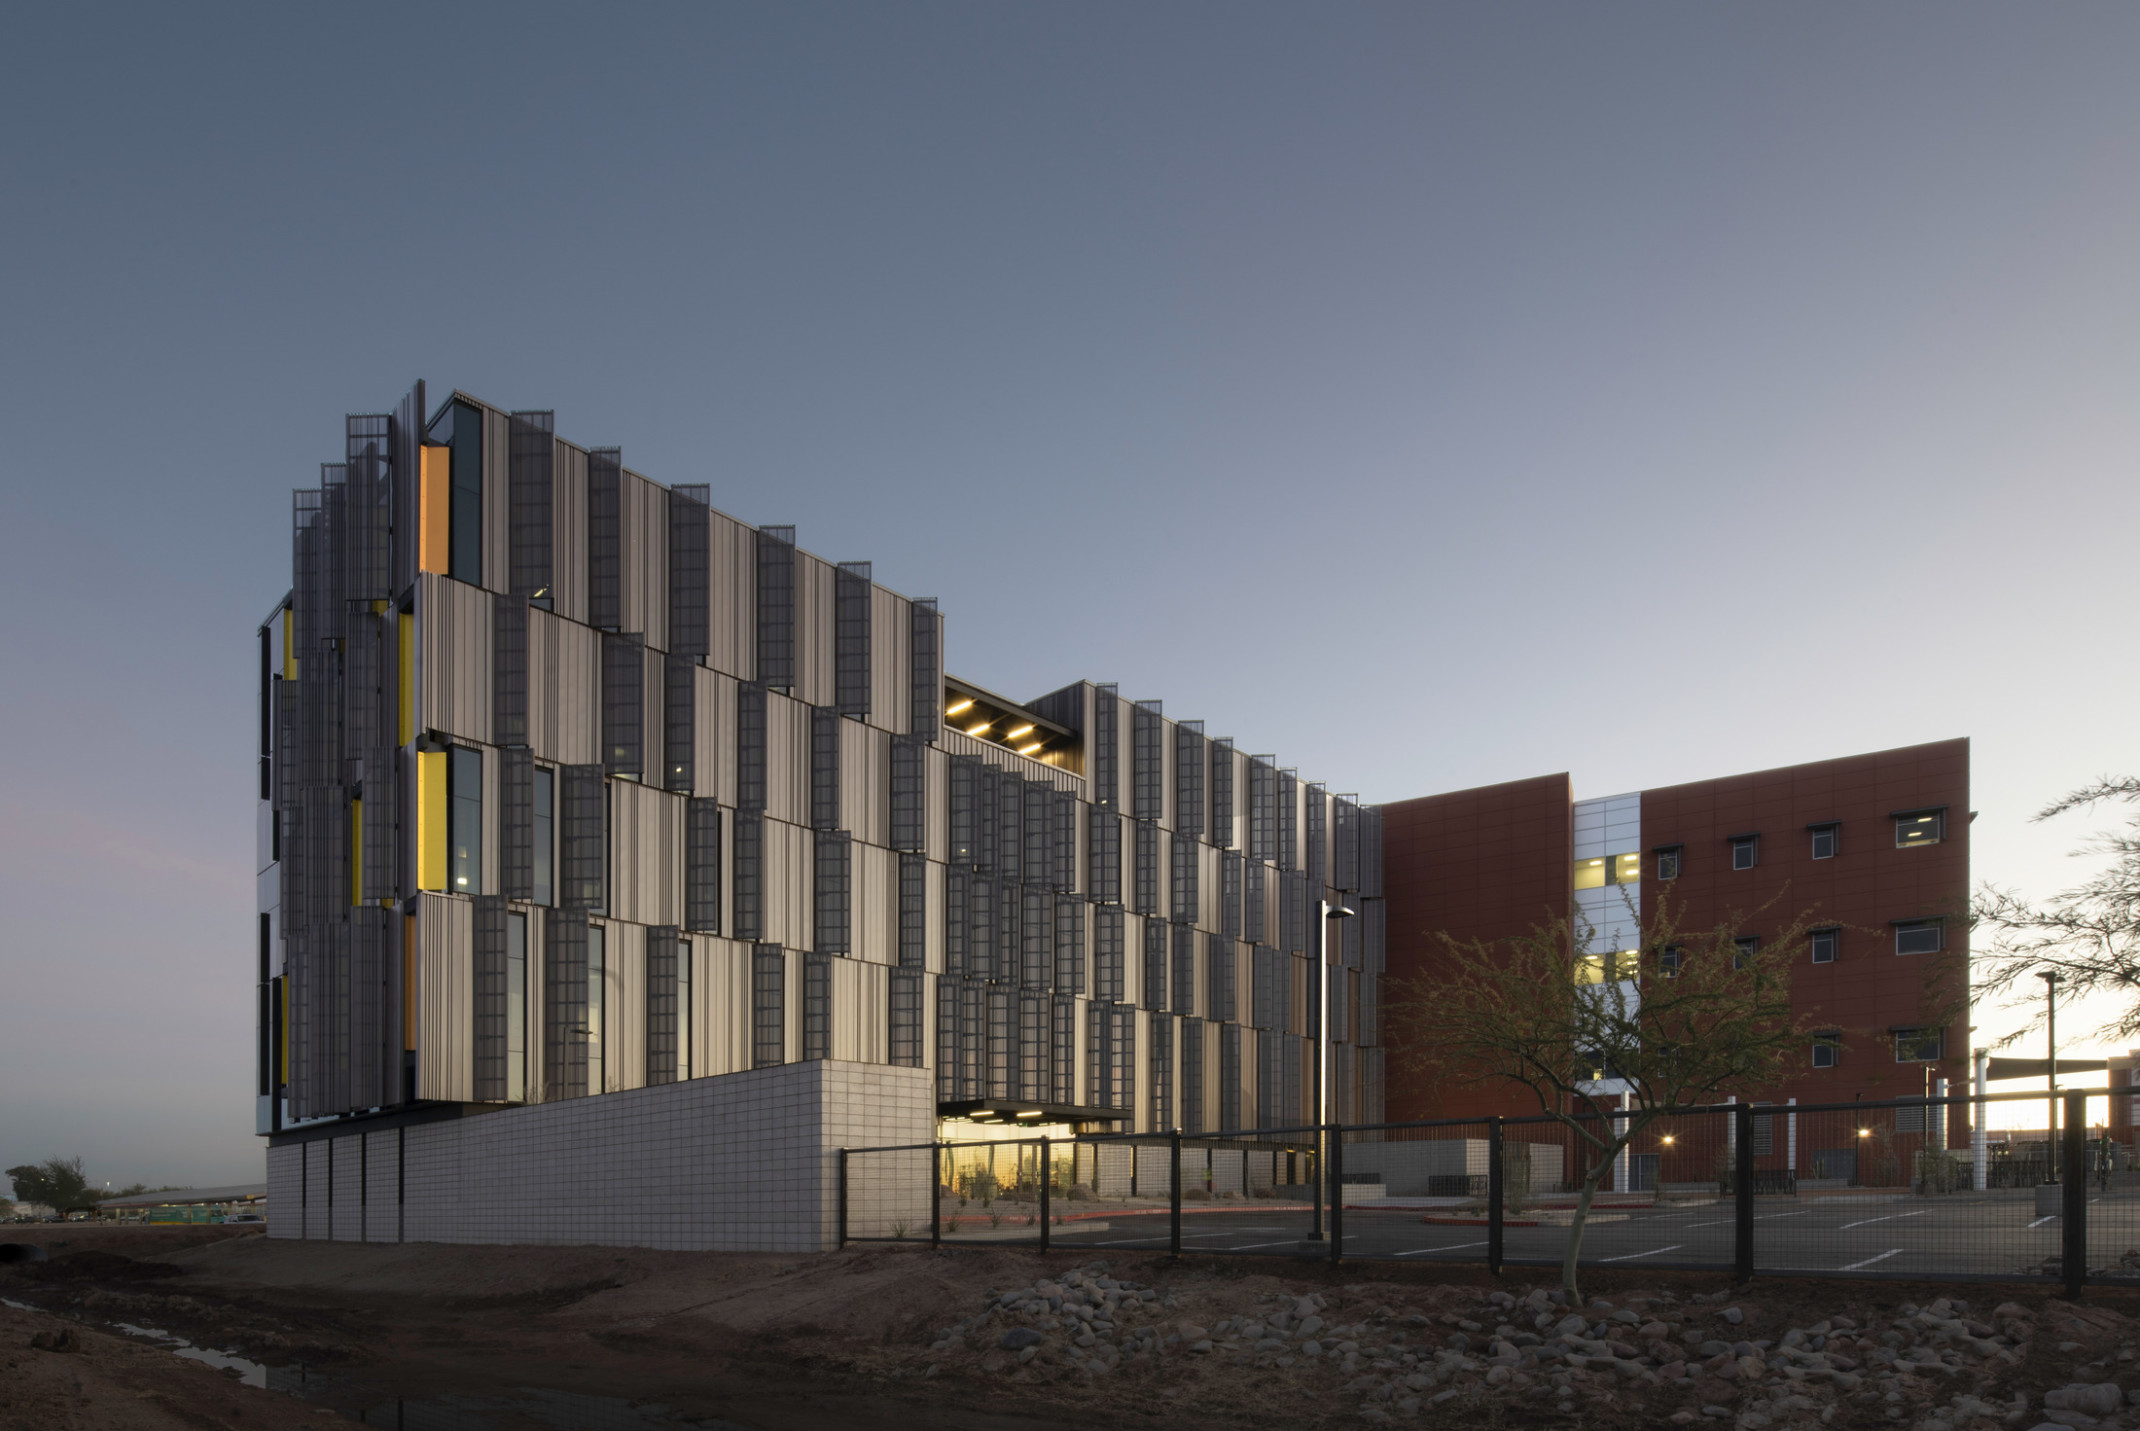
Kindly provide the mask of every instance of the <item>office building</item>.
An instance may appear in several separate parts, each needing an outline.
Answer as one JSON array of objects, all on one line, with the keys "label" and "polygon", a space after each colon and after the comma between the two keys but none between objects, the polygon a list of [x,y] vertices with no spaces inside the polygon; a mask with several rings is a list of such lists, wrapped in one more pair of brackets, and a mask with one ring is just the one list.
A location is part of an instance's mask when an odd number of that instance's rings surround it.
[{"label": "office building", "polygon": [[[661,485],[625,467],[619,451],[559,439],[550,411],[504,412],[458,392],[429,409],[420,383],[392,412],[348,418],[343,456],[295,499],[292,589],[260,628],[259,1131],[267,1137],[273,1235],[379,1240],[624,1242],[680,1247],[821,1247],[831,1233],[837,1149],[1026,1129],[1207,1133],[1379,1115],[1380,815],[1197,722],[1085,680],[1021,702],[947,673],[945,614],[876,583],[869,563],[821,561],[786,526],[752,526],[716,510],[710,485]],[[1360,913],[1326,925],[1320,910],[1343,900]]]}]

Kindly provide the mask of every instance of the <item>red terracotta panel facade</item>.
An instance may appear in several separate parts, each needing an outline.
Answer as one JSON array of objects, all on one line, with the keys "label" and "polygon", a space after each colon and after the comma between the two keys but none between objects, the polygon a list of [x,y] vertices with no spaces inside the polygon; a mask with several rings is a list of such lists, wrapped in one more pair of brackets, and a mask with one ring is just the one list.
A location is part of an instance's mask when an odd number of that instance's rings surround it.
[{"label": "red terracotta panel facade", "polygon": [[[1967,965],[1966,909],[1969,891],[1969,743],[1958,739],[1653,790],[1641,794],[1644,849],[1683,845],[1681,877],[1660,883],[1654,854],[1646,855],[1642,899],[1647,912],[1668,889],[1687,926],[1706,929],[1727,919],[1757,937],[1804,909],[1841,928],[1836,962],[1799,968],[1793,980],[1794,999],[1805,1018],[1841,1034],[1840,1063],[1816,1070],[1804,1055],[1783,1089],[1764,1092],[1819,1103],[1908,1097],[1924,1092],[1926,1064],[1896,1062],[1892,1029],[1933,1023],[1941,1004],[1960,993]],[[1897,849],[1893,813],[1945,806],[1944,836],[1939,844]],[[1945,947],[1939,954],[1897,956],[1892,921],[1946,918]],[[1930,1070],[1959,1086],[1967,1078],[1968,1020],[1948,1014],[1945,1059]],[[1759,835],[1758,862],[1751,870],[1733,870],[1729,840],[1742,833]],[[1810,825],[1836,823],[1839,845],[1833,858],[1813,859]],[[1753,912],[1774,899],[1766,915]]]},{"label": "red terracotta panel facade", "polygon": [[[1436,930],[1464,939],[1497,939],[1566,913],[1572,904],[1572,786],[1564,773],[1395,803],[1383,807],[1384,880],[1388,904],[1387,981],[1395,998],[1409,981],[1433,972]],[[1430,1087],[1410,1068],[1399,1030],[1391,1029],[1385,1081],[1386,1114],[1392,1121],[1537,1112],[1503,1090],[1480,1087]]]},{"label": "red terracotta panel facade", "polygon": [[[1799,1056],[1782,1088],[1743,1091],[1757,1101],[1825,1103],[1915,1096],[1925,1091],[1927,1064],[1897,1062],[1893,1029],[1945,1022],[1945,1057],[1929,1070],[1963,1092],[1968,1073],[1968,1018],[1952,1004],[1966,984],[1969,877],[1969,742],[1956,739],[1641,792],[1644,911],[1655,911],[1668,888],[1685,927],[1706,928],[1729,919],[1747,935],[1769,934],[1802,908],[1841,928],[1836,962],[1799,968],[1794,983],[1795,999],[1808,1023],[1840,1032],[1840,1063],[1815,1070],[1809,1051]],[[1388,902],[1387,963],[1391,997],[1401,997],[1406,981],[1432,978],[1438,930],[1463,939],[1501,939],[1571,909],[1573,789],[1567,773],[1393,803],[1384,807],[1384,861]],[[1430,1085],[1410,1066],[1400,1029],[1388,1030],[1387,1115],[1391,1120],[1535,1114],[1528,1092],[1491,1086]],[[1894,812],[1945,807],[1944,838],[1936,845],[1896,847]],[[1897,956],[1893,921],[1945,918],[1945,947],[1937,954]],[[1749,870],[1733,870],[1729,840],[1745,833],[1760,837],[1758,862]],[[1831,858],[1813,859],[1810,825],[1835,824],[1839,847]],[[1681,875],[1660,883],[1654,849],[1681,846]]]}]

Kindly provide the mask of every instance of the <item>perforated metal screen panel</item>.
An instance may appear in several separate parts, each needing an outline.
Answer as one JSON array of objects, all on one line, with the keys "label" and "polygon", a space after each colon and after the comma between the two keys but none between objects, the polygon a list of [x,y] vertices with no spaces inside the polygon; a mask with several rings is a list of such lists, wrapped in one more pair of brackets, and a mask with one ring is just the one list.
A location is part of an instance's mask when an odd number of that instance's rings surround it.
[{"label": "perforated metal screen panel", "polygon": [[840,797],[841,789],[841,716],[837,710],[827,707],[813,707],[810,711],[810,742],[809,763],[812,827],[821,830],[836,829],[841,823]]},{"label": "perforated metal screen panel", "polygon": [[1131,814],[1139,820],[1159,820],[1164,816],[1163,750],[1164,723],[1162,717],[1162,703],[1155,700],[1136,701],[1132,711],[1132,732],[1133,796]]},{"label": "perforated metal screen panel", "polygon": [[709,487],[705,485],[679,485],[670,488],[668,499],[668,652],[695,661],[710,654],[710,554]]},{"label": "perforated metal screen panel", "polygon": [[782,688],[792,687],[795,681],[796,564],[793,526],[760,526],[755,540],[757,612],[756,651],[756,678],[766,686]]},{"label": "perforated metal screen panel", "polygon": [[814,949],[819,955],[846,954],[851,951],[852,861],[851,835],[847,831],[819,830],[815,837],[814,902]]},{"label": "perforated metal screen panel", "polygon": [[940,730],[941,679],[940,642],[940,617],[935,599],[917,599],[910,606],[910,693],[909,732],[933,744]]},{"label": "perforated metal screen panel", "polygon": [[830,957],[821,952],[804,955],[801,1059],[806,1061],[827,1059],[831,1054],[831,1035],[833,1016],[832,967]]},{"label": "perforated metal screen panel", "polygon": [[764,816],[760,809],[739,809],[733,815],[733,936],[740,939],[757,940],[763,935],[764,861]]},{"label": "perforated metal screen panel", "polygon": [[587,1035],[587,968],[588,922],[584,910],[555,909],[547,914],[543,954],[544,974],[544,1097],[548,1101],[585,1096],[588,1090]]},{"label": "perforated metal screen panel", "polygon": [[1168,1005],[1170,963],[1168,925],[1157,919],[1145,919],[1143,923],[1143,942],[1141,1003],[1147,1010],[1165,1010]]},{"label": "perforated metal screen panel", "polygon": [[526,597],[505,595],[492,597],[492,743],[504,747],[528,745],[528,606]]},{"label": "perforated metal screen panel", "polygon": [[1223,849],[1232,847],[1235,843],[1235,813],[1236,807],[1233,741],[1229,738],[1216,738],[1209,743],[1210,759],[1210,804],[1211,812],[1209,842]]},{"label": "perforated metal screen panel", "polygon": [[532,751],[523,746],[499,751],[500,783],[500,883],[503,896],[518,900],[531,900],[534,896],[534,764]]},{"label": "perforated metal screen panel", "polygon": [[895,1066],[918,1068],[923,1066],[923,976],[919,969],[895,969],[890,975],[888,1040],[890,1061]]},{"label": "perforated metal screen panel", "polygon": [[1095,685],[1093,732],[1090,749],[1087,753],[1088,797],[1096,810],[1119,810],[1119,711],[1118,688],[1112,684]]},{"label": "perforated metal screen panel", "polygon": [[1160,912],[1160,856],[1161,832],[1156,824],[1149,821],[1132,821],[1134,839],[1132,907],[1141,914],[1156,914]]},{"label": "perforated metal screen panel", "polygon": [[508,557],[510,594],[554,610],[554,552],[555,452],[554,413],[549,411],[512,412],[509,420]]},{"label": "perforated metal screen panel", "polygon": [[652,1086],[676,1082],[679,1067],[678,966],[679,930],[674,926],[654,926],[647,931],[646,1025],[647,1029],[645,1083]]},{"label": "perforated metal screen panel", "polygon": [[689,794],[696,788],[697,751],[696,738],[697,664],[692,656],[671,652],[664,662],[664,723],[663,788],[674,793]]},{"label": "perforated metal screen panel", "polygon": [[607,632],[602,639],[602,735],[605,770],[611,774],[642,776],[645,772],[645,708],[646,665],[644,639],[637,633]]},{"label": "perforated metal screen panel", "polygon": [[752,1034],[753,1068],[777,1066],[785,1062],[785,952],[779,944],[761,942],[754,946],[752,957]]},{"label": "perforated metal screen panel", "polygon": [[737,804],[742,808],[762,811],[766,807],[768,790],[767,749],[767,692],[764,686],[750,681],[738,684],[736,695]]},{"label": "perforated metal screen panel", "polygon": [[892,849],[919,853],[924,847],[926,828],[926,742],[918,735],[894,735],[890,744],[890,785],[889,834]]},{"label": "perforated metal screen panel", "polygon": [[477,1102],[502,1102],[506,1097],[506,906],[503,895],[480,895],[473,897],[473,981],[474,1093]]},{"label": "perforated metal screen panel", "polygon": [[616,630],[622,626],[621,517],[621,448],[592,448],[587,455],[588,539],[588,622],[602,630]]},{"label": "perforated metal screen panel", "polygon": [[1089,839],[1088,886],[1093,901],[1109,904],[1119,903],[1122,897],[1121,858],[1121,817],[1113,811],[1094,809],[1089,816]]},{"label": "perforated metal screen panel", "polygon": [[1176,724],[1174,829],[1180,836],[1202,836],[1206,826],[1204,794],[1207,758],[1202,721],[1183,721]]},{"label": "perforated metal screen panel", "polygon": [[835,706],[842,715],[858,718],[871,714],[872,564],[867,562],[840,563],[835,572]]},{"label": "perforated metal screen panel", "polygon": [[721,810],[714,798],[691,798],[685,804],[685,927],[693,932],[718,933],[721,927]]},{"label": "perforated metal screen panel", "polygon": [[926,964],[928,860],[920,853],[901,853],[898,864],[899,891],[897,961],[900,968],[919,970]]},{"label": "perforated metal screen panel", "polygon": [[606,907],[607,859],[607,790],[600,765],[569,765],[558,768],[560,897],[563,904],[585,911],[600,911]]}]

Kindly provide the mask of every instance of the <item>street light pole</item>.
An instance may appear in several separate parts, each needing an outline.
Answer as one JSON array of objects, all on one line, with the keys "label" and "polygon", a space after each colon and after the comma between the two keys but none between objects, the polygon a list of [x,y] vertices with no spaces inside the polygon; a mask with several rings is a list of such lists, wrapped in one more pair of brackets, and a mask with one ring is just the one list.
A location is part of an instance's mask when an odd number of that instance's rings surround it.
[{"label": "street light pole", "polygon": [[[1312,1210],[1311,1241],[1322,1239],[1324,1170],[1328,1167],[1327,1128],[1329,1123],[1327,1061],[1331,1058],[1328,1020],[1330,971],[1327,959],[1327,938],[1330,919],[1351,917],[1355,911],[1342,904],[1333,906],[1326,899],[1320,901],[1316,953],[1314,1029],[1316,1040],[1316,1054],[1312,1071],[1311,1101],[1316,1127],[1316,1158]],[[1338,1196],[1337,1190],[1332,1189],[1332,1198]]]},{"label": "street light pole", "polygon": [[2059,1182],[2058,1149],[2057,1049],[2055,1029],[2056,989],[2061,977],[2057,971],[2039,971],[2038,976],[2046,982],[2049,1107],[2047,1157],[2048,1181]]}]

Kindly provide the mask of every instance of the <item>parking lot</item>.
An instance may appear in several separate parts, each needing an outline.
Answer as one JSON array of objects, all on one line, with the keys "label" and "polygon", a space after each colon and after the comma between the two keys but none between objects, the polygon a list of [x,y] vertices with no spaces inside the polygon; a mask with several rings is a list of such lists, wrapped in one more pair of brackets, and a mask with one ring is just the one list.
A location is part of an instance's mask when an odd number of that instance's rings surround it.
[{"label": "parking lot", "polygon": [[[2044,1264],[2061,1253],[2061,1220],[2037,1217],[2032,1191],[1926,1197],[1896,1192],[1756,1199],[1755,1262],[1761,1272],[1983,1277],[2045,1275]],[[1734,1206],[1727,1199],[1691,1204],[1597,1210],[1586,1228],[1582,1261],[1601,1265],[1646,1264],[1661,1267],[1729,1267],[1733,1260]],[[1344,1256],[1456,1262],[1484,1260],[1487,1240],[1485,1223],[1430,1222],[1425,1219],[1476,1216],[1453,1208],[1352,1208],[1343,1212]],[[1311,1214],[1305,1207],[1184,1210],[1183,1252],[1294,1256],[1311,1233]],[[1169,1242],[1169,1216],[1162,1209],[1132,1209],[1052,1227],[1051,1242],[1058,1247],[1165,1249]],[[2090,1268],[2140,1276],[2140,1268],[2120,1267],[2126,1253],[2140,1263],[2140,1195],[2089,1196]],[[1565,1211],[1513,1216],[1505,1230],[1505,1258],[1511,1262],[1558,1263],[1568,1236]]]}]

